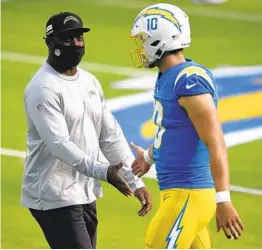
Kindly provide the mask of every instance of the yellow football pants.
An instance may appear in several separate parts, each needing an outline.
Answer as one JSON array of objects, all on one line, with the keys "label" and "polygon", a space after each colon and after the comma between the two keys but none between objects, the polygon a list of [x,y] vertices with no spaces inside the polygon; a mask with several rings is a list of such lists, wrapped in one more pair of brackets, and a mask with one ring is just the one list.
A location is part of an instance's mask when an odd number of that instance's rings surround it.
[{"label": "yellow football pants", "polygon": [[216,210],[215,191],[214,189],[169,189],[167,190],[161,191],[161,196],[160,205],[157,212],[150,223],[149,227],[147,231],[145,240],[146,248],[156,248],[160,249],[167,248],[213,248],[208,226]]}]

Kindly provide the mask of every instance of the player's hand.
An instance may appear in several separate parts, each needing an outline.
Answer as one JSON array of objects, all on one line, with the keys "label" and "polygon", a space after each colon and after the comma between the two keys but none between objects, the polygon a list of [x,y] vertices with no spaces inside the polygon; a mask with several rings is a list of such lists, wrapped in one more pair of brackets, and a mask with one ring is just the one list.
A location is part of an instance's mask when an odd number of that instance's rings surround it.
[{"label": "player's hand", "polygon": [[241,235],[244,228],[243,224],[236,210],[232,204],[231,202],[222,202],[217,204],[216,216],[217,226],[217,232],[219,232],[222,228],[226,237],[229,239],[238,239]]},{"label": "player's hand", "polygon": [[138,215],[141,216],[145,216],[152,208],[152,203],[151,196],[149,192],[146,187],[142,187],[137,189],[136,190],[134,193],[135,195],[141,203],[142,204],[142,208],[138,211]]},{"label": "player's hand", "polygon": [[126,196],[130,196],[132,195],[132,191],[129,186],[127,182],[120,176],[118,172],[119,170],[123,165],[123,163],[122,162],[117,165],[112,165],[108,167],[107,176],[107,182],[111,184],[116,188],[123,194]]},{"label": "player's hand", "polygon": [[130,145],[132,149],[136,152],[136,158],[132,164],[131,166],[133,174],[139,176],[137,177],[141,177],[150,170],[150,166],[144,159],[144,154],[143,156],[144,150],[143,148],[136,145],[132,142],[131,141]]}]

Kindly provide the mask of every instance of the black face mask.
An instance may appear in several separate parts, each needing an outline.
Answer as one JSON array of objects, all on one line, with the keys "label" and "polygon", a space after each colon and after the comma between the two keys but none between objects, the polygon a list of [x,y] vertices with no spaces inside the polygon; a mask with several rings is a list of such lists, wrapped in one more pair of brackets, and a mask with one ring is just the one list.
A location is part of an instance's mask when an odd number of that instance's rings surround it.
[{"label": "black face mask", "polygon": [[79,64],[82,58],[85,53],[85,47],[69,46],[65,46],[60,43],[54,42],[56,41],[52,41],[50,42],[52,43],[48,44],[49,50],[49,54],[48,61],[53,68],[59,72],[62,73],[70,69],[71,69]]}]

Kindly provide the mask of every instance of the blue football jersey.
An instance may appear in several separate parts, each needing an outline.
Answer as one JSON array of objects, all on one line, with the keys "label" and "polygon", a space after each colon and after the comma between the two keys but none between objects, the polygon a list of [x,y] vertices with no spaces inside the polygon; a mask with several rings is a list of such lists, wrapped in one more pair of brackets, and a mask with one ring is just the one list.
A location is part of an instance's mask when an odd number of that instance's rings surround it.
[{"label": "blue football jersey", "polygon": [[155,162],[158,182],[161,190],[172,188],[191,188],[197,189],[210,188],[214,187],[213,179],[211,174],[209,153],[207,148],[198,135],[194,127],[185,110],[178,104],[178,99],[183,96],[190,96],[208,93],[212,95],[215,105],[217,106],[218,97],[216,88],[212,74],[207,68],[190,60],[168,69],[163,74],[159,73],[156,83],[154,95],[155,101],[153,120],[157,127],[154,140],[153,157]]}]

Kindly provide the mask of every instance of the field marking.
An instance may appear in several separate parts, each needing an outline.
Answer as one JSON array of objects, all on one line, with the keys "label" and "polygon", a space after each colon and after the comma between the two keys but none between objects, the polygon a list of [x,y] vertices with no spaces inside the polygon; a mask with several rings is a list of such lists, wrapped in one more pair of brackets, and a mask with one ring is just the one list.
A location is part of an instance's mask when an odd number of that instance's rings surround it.
[{"label": "field marking", "polygon": [[260,127],[250,129],[232,132],[225,134],[225,138],[226,144],[228,148],[242,144],[245,144],[253,141],[256,140],[262,139],[262,126]]},{"label": "field marking", "polygon": [[[108,73],[113,74],[124,76],[135,77],[148,77],[146,76],[156,77],[157,72],[149,69],[137,69],[134,67],[128,67],[98,63],[90,62],[81,62],[80,65],[81,68],[94,72]],[[219,67],[211,70],[216,78],[224,77],[222,78],[248,75],[255,75],[262,72],[262,65],[257,65],[253,66],[247,66],[239,67],[229,66]],[[41,56],[34,56],[34,55],[18,53],[14,52],[2,51],[1,54],[1,60],[6,60],[6,61],[26,63],[40,65],[44,63],[47,57]]]},{"label": "field marking", "polygon": [[[114,74],[124,76],[133,76],[131,77],[137,76],[154,75],[157,73],[152,73],[152,71],[143,69],[138,69],[130,67],[116,66],[105,64],[90,62],[81,62],[80,65],[81,68],[94,72],[98,72]],[[19,62],[40,65],[44,63],[46,59],[46,57],[42,56],[35,56],[27,54],[24,54],[12,52],[4,52],[4,50],[1,54],[1,59],[4,60],[14,62]]]},{"label": "field marking", "polygon": [[230,190],[236,192],[244,193],[249,194],[262,196],[262,191],[261,189],[257,189],[242,187],[240,186],[230,185]]},{"label": "field marking", "polygon": [[13,157],[25,159],[26,155],[26,152],[24,151],[15,150],[11,149],[1,148],[1,155]]},{"label": "field marking", "polygon": [[[188,7],[184,6],[186,7],[182,7],[185,12],[190,15],[197,16],[213,18],[222,19],[241,21],[260,23],[262,23],[262,16],[260,15],[249,13],[242,13],[233,11],[221,10],[216,10],[208,8],[205,8],[208,6],[200,7]],[[131,9],[140,9],[144,8],[149,5],[152,5],[152,2],[146,1],[133,1],[111,0],[93,0],[92,2],[99,5],[110,6],[114,6]]]},{"label": "field marking", "polygon": [[138,105],[150,103],[152,101],[153,104],[153,94],[155,94],[151,91],[147,91],[147,92],[140,93],[127,95],[114,98],[110,99],[109,98],[106,102],[107,107],[112,111],[119,111],[130,107],[134,107]]},{"label": "field marking", "polygon": [[222,19],[226,19],[230,20],[241,21],[253,22],[262,23],[262,17],[261,15],[251,14],[250,13],[246,14],[232,11],[212,10],[210,9],[196,8],[185,8],[185,11],[189,14],[207,17]]},{"label": "field marking", "polygon": [[[247,143],[255,140],[262,139],[262,127],[246,130],[225,134],[225,139],[227,147],[232,147],[238,145]],[[233,185],[230,186],[231,191],[245,193],[253,195],[257,195],[262,196],[262,189],[256,189],[239,186]],[[0,154],[6,156],[15,157],[25,159],[26,156],[26,152],[24,151],[15,150],[11,149],[1,148],[1,150]],[[156,175],[155,170],[155,168],[151,168],[150,172],[145,175],[146,178],[151,178],[155,179]]]}]

